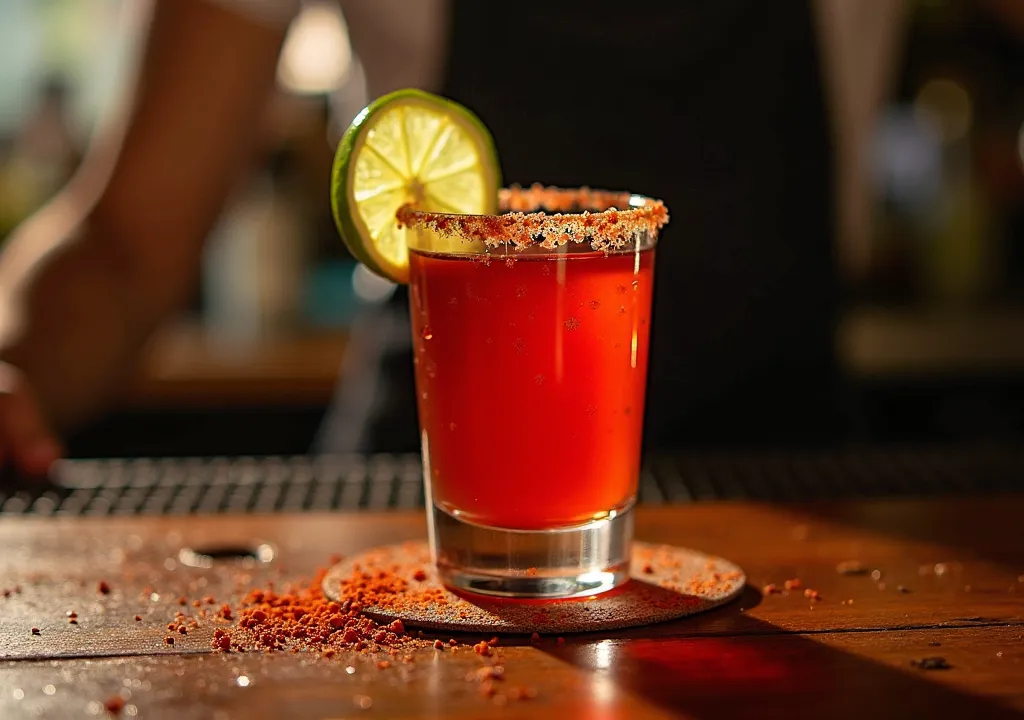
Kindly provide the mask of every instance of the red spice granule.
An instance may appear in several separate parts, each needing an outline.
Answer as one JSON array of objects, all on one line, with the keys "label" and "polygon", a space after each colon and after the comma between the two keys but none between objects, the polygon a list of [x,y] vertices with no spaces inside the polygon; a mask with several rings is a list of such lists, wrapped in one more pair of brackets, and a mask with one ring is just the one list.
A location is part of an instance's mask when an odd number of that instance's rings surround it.
[{"label": "red spice granule", "polygon": [[804,595],[805,597],[815,601],[820,601],[821,597],[820,593],[816,590],[809,588],[805,590]]},{"label": "red spice granule", "polygon": [[[349,656],[353,653],[373,654],[374,667],[382,671],[391,667],[395,662],[414,663],[417,657],[408,651],[414,648],[442,651],[450,645],[453,652],[460,649],[457,639],[425,639],[422,632],[410,632],[401,620],[378,622],[362,613],[362,607],[386,608],[392,610],[415,606],[404,603],[436,603],[444,601],[443,592],[435,588],[409,591],[409,583],[390,571],[356,569],[339,587],[341,598],[337,601],[326,598],[322,586],[327,570],[323,569],[309,581],[277,591],[272,588],[251,590],[233,610],[235,626],[215,628],[212,640],[212,649],[224,652],[239,651],[289,652],[314,651],[324,660]],[[503,703],[509,699],[503,694],[495,692],[495,683],[504,680],[504,666],[489,664],[475,671],[472,678],[480,683],[480,693]],[[472,646],[475,653],[484,658],[493,656],[500,639],[493,636]],[[512,696],[515,700],[536,697],[536,690],[518,688]],[[225,604],[217,614],[222,620],[232,616],[232,610]]]},{"label": "red spice granule", "polygon": [[198,608],[201,606],[201,602],[198,600],[193,600],[192,602],[192,606],[196,608]]},{"label": "red spice granule", "polygon": [[164,640],[165,644],[169,645],[173,645],[175,641],[174,637],[172,636],[168,636],[164,638]]},{"label": "red spice granule", "polygon": [[135,615],[134,619],[136,620],[134,621],[140,622],[142,621],[142,617],[139,615]]},{"label": "red spice granule", "polygon": [[214,649],[221,650],[227,652],[230,650],[231,644],[231,636],[223,630],[218,628],[214,633],[213,644]]},{"label": "red spice granule", "polygon": [[75,619],[79,616],[77,614],[74,610],[70,610],[66,612],[66,616],[70,619]]},{"label": "red spice granule", "polygon": [[530,577],[533,577],[537,575],[537,570],[535,567],[531,567],[526,570],[526,575]]},{"label": "red spice granule", "polygon": [[78,623],[77,619],[73,618],[70,618],[68,621],[69,624],[73,625],[77,625]]},{"label": "red spice granule", "polygon": [[530,640],[532,644],[536,644],[540,641],[540,637],[538,633],[536,632],[532,632]]},{"label": "red spice granule", "polygon": [[[394,648],[419,641],[407,636],[403,622],[379,623],[361,613],[361,600],[365,598],[372,602],[379,595],[393,590],[395,579],[382,572],[372,576],[360,574],[345,591],[344,601],[340,603],[326,599],[321,586],[326,570],[322,570],[308,584],[278,592],[271,590],[253,590],[244,598],[236,611],[237,619],[235,628],[224,632],[229,641],[215,635],[214,647],[221,650],[227,642],[231,648],[261,650],[307,649],[322,652],[330,648],[337,650],[374,651]],[[230,617],[230,611],[222,607],[218,615],[226,619]],[[420,641],[426,647],[428,641]]]},{"label": "red spice granule", "polygon": [[178,605],[183,606],[187,605],[187,599],[184,597],[179,597],[177,601]]},{"label": "red spice granule", "polygon": [[556,640],[556,644],[560,646],[564,645],[565,643],[565,638],[563,637],[558,637]]},{"label": "red spice granule", "polygon": [[111,715],[119,715],[122,711],[125,705],[125,700],[118,695],[114,695],[107,699],[104,704],[105,710]]},{"label": "red spice granule", "polygon": [[105,595],[110,593],[111,589],[109,585],[106,581],[100,581],[97,586],[98,592]]},{"label": "red spice granule", "polygon": [[427,577],[426,572],[422,569],[417,569],[413,575],[413,579],[419,582],[425,581]]},{"label": "red spice granule", "polygon": [[653,574],[654,570],[653,566],[649,563],[643,565],[642,570],[643,574]]},{"label": "red spice granule", "polygon": [[40,634],[40,629],[37,627],[32,627],[31,630],[31,634],[35,636],[39,636]]},{"label": "red spice granule", "polygon": [[776,585],[769,583],[763,587],[763,594],[767,595],[772,594],[779,593],[780,591]]},{"label": "red spice granule", "polygon": [[182,635],[187,635],[188,631],[186,627],[182,625],[178,627],[178,633]]},{"label": "red spice granule", "polygon": [[202,604],[212,605],[216,604],[216,601],[212,595],[207,595],[202,598]]},{"label": "red spice granule", "polygon": [[798,578],[792,578],[794,579],[789,579],[784,582],[784,586],[787,591],[797,589],[801,587],[801,580]]}]

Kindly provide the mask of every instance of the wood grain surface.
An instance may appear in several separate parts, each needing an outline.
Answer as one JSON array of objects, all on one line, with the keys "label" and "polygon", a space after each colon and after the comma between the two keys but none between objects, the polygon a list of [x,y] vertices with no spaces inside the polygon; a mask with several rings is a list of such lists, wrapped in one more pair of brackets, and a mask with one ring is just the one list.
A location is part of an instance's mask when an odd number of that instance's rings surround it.
[{"label": "wood grain surface", "polygon": [[[233,603],[250,588],[309,576],[331,556],[424,536],[424,516],[406,513],[114,519],[5,519],[0,525],[0,589],[13,591],[0,599],[0,717],[103,717],[105,700],[123,693],[123,715],[147,718],[550,717],[1021,717],[1024,703],[1024,497],[990,499],[906,501],[800,506],[719,504],[643,509],[638,513],[637,537],[653,542],[678,544],[726,557],[746,570],[751,585],[737,602],[696,617],[627,631],[543,639],[536,647],[516,636],[501,642],[496,657],[485,660],[467,648],[455,652],[417,651],[411,661],[378,671],[372,658],[342,654],[328,661],[308,654],[213,654],[210,623],[165,645],[166,624],[177,610],[196,613],[190,602],[208,596]],[[465,675],[485,661],[504,665],[505,678],[488,698]],[[209,568],[195,568],[189,549],[226,553]],[[926,657],[944,657],[949,669],[927,671],[911,664]],[[796,578],[802,587],[787,594],[764,591]],[[521,686],[537,693],[532,700],[511,700]],[[230,558],[232,549],[252,551],[256,557]],[[804,597],[807,588],[820,592],[819,602]]]}]

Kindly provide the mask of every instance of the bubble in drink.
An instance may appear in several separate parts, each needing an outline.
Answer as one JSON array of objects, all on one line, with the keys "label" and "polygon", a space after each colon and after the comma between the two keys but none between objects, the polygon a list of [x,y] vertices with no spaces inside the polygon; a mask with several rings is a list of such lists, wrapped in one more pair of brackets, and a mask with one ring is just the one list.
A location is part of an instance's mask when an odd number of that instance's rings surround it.
[{"label": "bubble in drink", "polygon": [[[414,338],[427,357],[416,369],[418,387],[430,396],[419,404],[420,421],[428,440],[431,470],[437,473],[432,488],[434,502],[465,519],[487,526],[528,529],[557,527],[591,520],[600,512],[623,505],[636,489],[642,412],[624,416],[622,407],[642,407],[648,346],[647,333],[636,333],[636,363],[631,362],[635,325],[649,313],[651,282],[639,287],[634,311],[587,314],[588,308],[622,301],[618,287],[629,288],[637,261],[633,253],[592,253],[570,258],[519,256],[512,268],[501,262],[485,267],[457,255],[428,254],[414,249],[410,254],[412,284],[418,285],[419,309],[426,308],[429,317],[417,321]],[[475,301],[452,309],[447,299],[464,292],[471,281]],[[646,280],[653,271],[653,252],[641,252],[638,274]],[[535,431],[540,425],[562,434],[562,441],[552,442],[550,433]],[[509,443],[494,441],[505,431],[512,432]],[[434,339],[427,342],[421,329],[430,328]],[[429,373],[427,358],[435,364],[436,373]]]}]

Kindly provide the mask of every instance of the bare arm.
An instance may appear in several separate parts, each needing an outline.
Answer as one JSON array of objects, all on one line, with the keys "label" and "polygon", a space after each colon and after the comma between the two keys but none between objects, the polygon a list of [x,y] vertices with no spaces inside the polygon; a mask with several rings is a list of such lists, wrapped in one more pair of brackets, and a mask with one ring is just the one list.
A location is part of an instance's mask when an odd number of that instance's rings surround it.
[{"label": "bare arm", "polygon": [[94,414],[111,395],[145,341],[159,323],[186,302],[197,277],[204,239],[253,147],[258,121],[274,83],[274,70],[285,30],[260,25],[200,0],[156,0],[132,103],[118,129],[97,140],[78,175],[55,199],[14,234],[0,261],[0,358],[21,370],[51,427],[66,428]]}]

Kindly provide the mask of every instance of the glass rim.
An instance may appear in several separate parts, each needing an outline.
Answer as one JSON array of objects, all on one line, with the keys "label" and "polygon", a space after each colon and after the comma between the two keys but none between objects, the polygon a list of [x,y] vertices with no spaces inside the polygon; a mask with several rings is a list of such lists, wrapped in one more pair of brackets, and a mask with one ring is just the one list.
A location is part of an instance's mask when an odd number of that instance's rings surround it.
[{"label": "glass rim", "polygon": [[520,250],[532,247],[553,249],[571,242],[578,243],[588,242],[594,250],[618,249],[633,244],[645,234],[651,243],[656,239],[658,232],[670,219],[663,201],[626,191],[597,190],[585,187],[571,189],[536,184],[527,189],[514,185],[499,191],[499,214],[466,214],[420,210],[408,204],[399,209],[396,216],[401,227],[431,231],[439,236],[479,242],[489,248],[512,245]]}]

